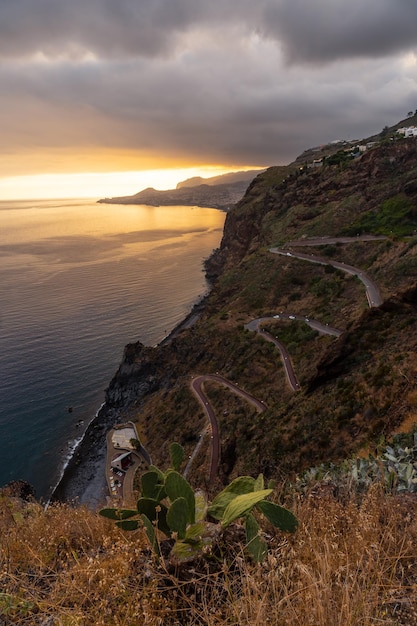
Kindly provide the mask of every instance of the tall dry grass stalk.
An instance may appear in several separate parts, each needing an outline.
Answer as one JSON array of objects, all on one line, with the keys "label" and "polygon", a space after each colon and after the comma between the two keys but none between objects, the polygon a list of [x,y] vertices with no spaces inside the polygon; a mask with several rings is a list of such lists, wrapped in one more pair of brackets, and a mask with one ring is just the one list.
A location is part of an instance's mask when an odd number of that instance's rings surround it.
[{"label": "tall dry grass stalk", "polygon": [[394,496],[386,494],[375,486],[358,502],[353,494],[336,497],[331,490],[321,489],[299,498],[292,507],[301,522],[295,535],[285,536],[271,528],[266,530],[270,546],[269,556],[262,565],[251,564],[245,555],[240,530],[232,528],[224,545],[219,547],[212,562],[203,560],[175,570],[163,562],[156,562],[141,532],[126,535],[111,523],[86,509],[55,505],[45,512],[35,503],[24,505],[18,501],[0,497],[0,625],[7,626],[21,624],[51,626],[113,625],[118,626],[165,626],[184,625],[229,626],[299,625],[326,626],[417,625],[417,496],[409,494]]}]

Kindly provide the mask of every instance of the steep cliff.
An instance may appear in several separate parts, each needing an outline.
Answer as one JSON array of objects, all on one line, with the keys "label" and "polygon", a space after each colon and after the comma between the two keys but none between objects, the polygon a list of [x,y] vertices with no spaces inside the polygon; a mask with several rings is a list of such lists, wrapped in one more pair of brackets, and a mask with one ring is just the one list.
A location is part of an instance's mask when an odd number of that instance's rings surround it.
[{"label": "steep cliff", "polygon": [[416,140],[387,143],[367,152],[357,159],[341,166],[323,166],[316,169],[273,166],[255,178],[243,198],[227,216],[220,248],[207,262],[208,274],[215,277],[225,268],[237,262],[252,249],[264,245],[272,244],[277,235],[283,241],[302,236],[328,235],[343,234],[354,225],[360,215],[370,211],[377,211],[384,200],[404,192],[415,207],[417,196],[417,171],[414,167],[417,155]]},{"label": "steep cliff", "polygon": [[[273,167],[254,179],[242,200],[228,213],[221,246],[207,262],[207,272],[215,283],[198,322],[165,345],[148,352],[141,347],[130,348],[107,393],[108,405],[129,406],[154,457],[163,462],[167,443],[175,437],[191,449],[204,425],[204,418],[189,388],[191,375],[218,372],[265,401],[269,409],[260,417],[225,390],[208,384],[219,419],[222,444],[221,480],[238,471],[264,471],[272,475],[284,471],[293,471],[317,461],[339,458],[373,442],[416,418],[417,376],[415,294],[417,278],[417,200],[417,146],[414,140],[383,145],[348,163],[301,171]],[[310,253],[365,269],[379,285],[384,302],[380,308],[369,310],[362,283],[332,266],[307,263],[299,259],[272,255],[267,246],[300,240],[307,244],[310,237],[316,243],[308,248]],[[289,389],[277,349],[243,328],[247,320],[287,312],[287,320],[273,319],[265,326],[287,344],[303,391],[296,394]],[[301,322],[288,323],[288,313],[313,318],[341,329],[342,335],[337,339],[304,330]],[[388,239],[363,240],[360,234],[378,234]],[[346,243],[328,243],[330,237],[343,237]]]},{"label": "steep cliff", "polygon": [[[116,420],[135,419],[142,440],[156,464],[164,465],[170,441],[181,441],[190,456],[207,429],[206,417],[190,388],[193,375],[216,374],[263,401],[266,409],[260,414],[244,399],[212,380],[204,385],[219,424],[221,455],[217,481],[224,482],[239,473],[264,472],[267,476],[280,477],[322,461],[339,460],[417,423],[417,143],[414,139],[384,144],[353,160],[315,168],[272,167],[254,179],[243,198],[228,212],[221,246],[207,262],[207,272],[214,285],[192,325],[179,328],[165,344],[152,348],[136,343],[126,347],[123,361],[109,386],[101,421],[107,427]],[[300,388],[295,393],[289,385],[277,347],[260,334],[244,328],[256,318],[265,318],[262,327],[286,346]],[[205,482],[210,455],[210,439],[204,441],[191,472],[192,480]],[[370,308],[360,273],[365,272],[381,294],[383,305]],[[287,248],[284,254],[271,254],[270,246]],[[336,328],[338,336],[326,334],[326,327]],[[302,244],[306,258],[296,258]],[[354,273],[342,270],[347,265],[358,269]],[[97,427],[91,441],[98,446]],[[77,460],[82,468],[82,453]]]}]

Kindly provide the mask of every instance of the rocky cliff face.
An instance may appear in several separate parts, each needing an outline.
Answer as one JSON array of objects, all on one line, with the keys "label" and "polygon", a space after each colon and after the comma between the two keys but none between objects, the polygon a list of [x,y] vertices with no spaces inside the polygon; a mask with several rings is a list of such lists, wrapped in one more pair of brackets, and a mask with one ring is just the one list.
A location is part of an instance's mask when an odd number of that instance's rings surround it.
[{"label": "rocky cliff face", "polygon": [[[283,167],[273,167],[258,176],[250,185],[245,195],[226,217],[223,237],[219,250],[207,261],[207,272],[213,279],[226,269],[240,261],[246,254],[260,246],[274,244],[274,231],[268,221],[283,219],[290,210],[297,207],[298,211],[288,226],[287,232],[280,231],[282,240],[292,238],[300,227],[307,232],[306,226],[322,222],[326,217],[326,206],[334,214],[328,221],[328,230],[323,223],[316,229],[311,228],[311,234],[320,229],[327,235],[332,235],[353,221],[357,216],[370,210],[376,210],[386,198],[405,193],[417,206],[417,144],[415,139],[384,144],[343,166],[325,166],[317,169],[291,170],[287,176],[283,177]],[[354,206],[345,206],[350,197]]]},{"label": "rocky cliff face", "polygon": [[140,341],[125,347],[122,361],[106,392],[106,403],[110,408],[127,406],[133,402],[156,390],[160,384],[156,375],[158,370],[155,355],[155,349],[150,347],[145,347]]},{"label": "rocky cliff face", "polygon": [[[209,279],[213,280],[221,274],[225,269],[238,263],[250,250],[260,246],[260,236],[262,221],[268,210],[268,204],[267,199],[268,193],[265,189],[264,175],[260,174],[249,186],[245,195],[228,213],[226,217],[223,236],[220,247],[206,262],[206,271]],[[282,177],[281,168],[278,168],[278,177]]]}]

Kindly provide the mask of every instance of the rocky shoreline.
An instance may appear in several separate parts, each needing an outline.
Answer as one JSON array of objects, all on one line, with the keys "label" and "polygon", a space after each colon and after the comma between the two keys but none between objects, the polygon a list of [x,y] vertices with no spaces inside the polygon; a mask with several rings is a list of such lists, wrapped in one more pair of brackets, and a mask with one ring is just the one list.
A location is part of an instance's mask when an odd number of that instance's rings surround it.
[{"label": "rocky shoreline", "polygon": [[[126,421],[129,402],[116,408],[109,404],[106,391],[106,401],[89,424],[83,437],[65,468],[61,477],[50,498],[50,502],[66,502],[96,509],[106,502],[107,488],[105,474],[106,448],[106,436],[109,430],[116,424],[122,421]],[[198,319],[204,309],[206,297],[194,305],[189,313],[161,342],[156,348],[168,345],[180,332],[192,326]],[[140,393],[136,399],[140,400]],[[143,395],[148,391],[144,390]]]},{"label": "rocky shoreline", "polygon": [[64,501],[76,504],[82,504],[92,507],[97,504],[105,502],[106,492],[105,468],[106,450],[106,434],[120,419],[119,412],[109,408],[104,404],[88,427],[81,441],[75,450],[65,469],[61,478],[54,490],[49,502]]}]

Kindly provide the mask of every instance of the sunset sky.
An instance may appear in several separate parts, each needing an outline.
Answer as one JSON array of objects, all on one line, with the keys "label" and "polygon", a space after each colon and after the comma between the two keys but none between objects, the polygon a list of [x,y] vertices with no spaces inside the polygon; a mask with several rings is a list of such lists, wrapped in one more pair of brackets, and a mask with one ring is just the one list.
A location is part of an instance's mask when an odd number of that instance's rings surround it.
[{"label": "sunset sky", "polygon": [[173,187],[177,181],[198,174],[209,176],[227,171],[288,163],[307,147],[338,139],[363,138],[399,121],[417,107],[417,1],[409,0],[204,0],[0,0],[0,198],[126,195],[150,185],[159,188]]}]

